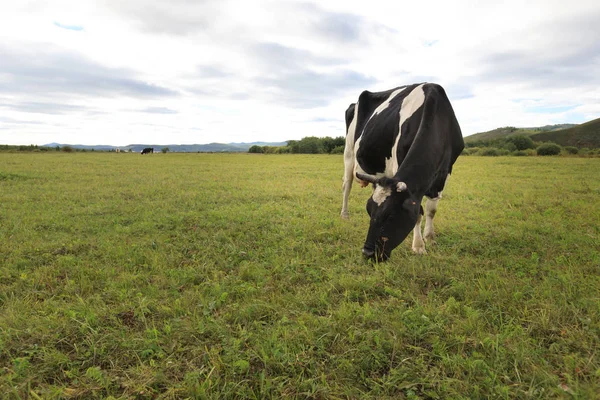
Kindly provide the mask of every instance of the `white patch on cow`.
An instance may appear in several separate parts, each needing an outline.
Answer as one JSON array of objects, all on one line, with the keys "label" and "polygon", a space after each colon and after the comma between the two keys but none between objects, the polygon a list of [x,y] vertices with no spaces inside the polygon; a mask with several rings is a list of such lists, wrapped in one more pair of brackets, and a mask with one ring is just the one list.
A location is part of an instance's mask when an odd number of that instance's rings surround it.
[{"label": "white patch on cow", "polygon": [[399,114],[400,116],[399,127],[399,131],[392,150],[391,165],[391,170],[392,176],[395,175],[399,167],[397,157],[396,155],[402,130],[402,126],[406,120],[412,116],[416,110],[424,104],[425,96],[423,89],[423,85],[419,85],[404,98]]},{"label": "white patch on cow", "polygon": [[354,149],[354,171],[353,175],[357,182],[363,182],[356,177],[356,173],[359,173],[368,175],[361,167],[358,162],[357,156],[356,156],[360,147],[360,143],[362,138],[362,136],[356,141]]},{"label": "white patch on cow", "polygon": [[384,174],[386,177],[391,178],[394,176],[393,167],[393,163],[392,159],[395,157],[389,157],[391,158],[386,158],[385,163],[386,164]]},{"label": "white patch on cow", "polygon": [[385,201],[391,194],[391,187],[387,186],[374,185],[376,186],[373,192],[372,199],[376,202],[378,206],[381,206]]}]

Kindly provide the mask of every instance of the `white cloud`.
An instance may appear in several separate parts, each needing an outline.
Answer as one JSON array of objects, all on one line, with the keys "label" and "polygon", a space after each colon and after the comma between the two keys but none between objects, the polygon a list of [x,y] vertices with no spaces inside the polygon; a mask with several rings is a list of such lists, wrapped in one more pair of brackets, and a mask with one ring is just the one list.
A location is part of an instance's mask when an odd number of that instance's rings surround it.
[{"label": "white cloud", "polygon": [[420,81],[432,81],[442,84],[451,98],[464,135],[508,125],[529,126],[568,122],[582,122],[600,116],[600,41],[600,5],[595,1],[508,1],[495,3],[471,1],[436,2],[342,1],[313,2],[267,0],[248,2],[239,0],[173,1],[55,1],[3,2],[0,11],[4,18],[0,30],[0,143],[20,144],[57,142],[124,145],[131,143],[194,143],[298,139],[304,136],[338,136],[344,134],[343,112],[363,89],[375,91]]}]

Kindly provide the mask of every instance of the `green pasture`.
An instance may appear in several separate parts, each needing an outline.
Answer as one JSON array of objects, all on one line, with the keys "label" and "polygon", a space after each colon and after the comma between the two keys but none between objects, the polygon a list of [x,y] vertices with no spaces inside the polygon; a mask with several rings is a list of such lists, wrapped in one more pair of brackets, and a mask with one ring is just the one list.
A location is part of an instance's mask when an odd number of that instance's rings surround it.
[{"label": "green pasture", "polygon": [[411,254],[410,238],[394,252],[389,262],[378,264],[364,261],[360,252],[369,223],[364,207],[371,190],[354,186],[350,201],[351,220],[340,220],[342,155],[311,155],[58,153],[0,153],[0,398],[225,399],[305,398],[318,399],[501,399],[598,398],[600,391],[600,159],[555,157],[459,157],[436,215],[437,242],[424,257]]}]

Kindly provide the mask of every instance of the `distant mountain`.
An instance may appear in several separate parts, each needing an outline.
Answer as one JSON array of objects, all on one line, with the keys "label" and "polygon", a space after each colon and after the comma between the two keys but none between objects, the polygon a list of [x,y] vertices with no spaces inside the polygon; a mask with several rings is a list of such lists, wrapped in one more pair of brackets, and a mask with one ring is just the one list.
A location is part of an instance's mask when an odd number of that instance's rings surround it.
[{"label": "distant mountain", "polygon": [[484,141],[492,140],[515,135],[532,135],[543,132],[552,132],[578,126],[575,124],[557,124],[555,125],[546,125],[541,127],[519,128],[507,126],[484,132],[477,133],[464,138],[465,142]]},{"label": "distant mountain", "polygon": [[285,146],[288,142],[267,142],[235,143],[230,143],[226,144],[222,143],[196,144],[185,144],[181,145],[175,144],[164,145],[152,144],[133,144],[125,146],[97,145],[63,144],[53,142],[43,146],[46,147],[60,147],[69,146],[76,149],[81,149],[99,151],[113,151],[118,148],[122,151],[129,151],[138,152],[147,147],[153,147],[156,152],[160,152],[162,148],[168,147],[170,152],[247,152],[250,147],[254,145],[265,146]]}]

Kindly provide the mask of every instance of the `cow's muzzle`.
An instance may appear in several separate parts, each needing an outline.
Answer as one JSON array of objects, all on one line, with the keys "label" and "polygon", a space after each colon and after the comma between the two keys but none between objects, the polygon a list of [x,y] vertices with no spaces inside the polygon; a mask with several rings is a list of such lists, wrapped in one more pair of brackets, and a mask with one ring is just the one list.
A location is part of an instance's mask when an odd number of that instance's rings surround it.
[{"label": "cow's muzzle", "polygon": [[382,251],[370,249],[366,247],[365,246],[362,250],[363,255],[368,259],[372,259],[377,261],[378,262],[386,261],[389,257],[390,255]]},{"label": "cow's muzzle", "polygon": [[364,248],[362,250],[363,255],[368,258],[374,258],[375,256],[375,251],[370,249]]}]

